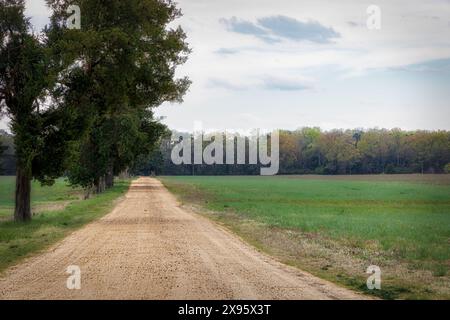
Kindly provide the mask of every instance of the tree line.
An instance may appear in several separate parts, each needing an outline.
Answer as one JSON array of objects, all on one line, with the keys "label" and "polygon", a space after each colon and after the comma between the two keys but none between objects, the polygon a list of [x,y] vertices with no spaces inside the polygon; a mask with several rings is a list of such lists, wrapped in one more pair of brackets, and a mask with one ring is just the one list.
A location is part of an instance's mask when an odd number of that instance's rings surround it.
[{"label": "tree line", "polygon": [[[14,217],[17,222],[31,220],[30,200],[31,180],[35,179],[46,185],[51,185],[57,177],[66,175],[71,183],[86,188],[88,196],[91,192],[101,192],[114,185],[114,176],[132,166],[138,157],[150,153],[167,129],[154,117],[153,110],[164,102],[180,102],[191,82],[186,78],[176,79],[175,74],[177,67],[185,62],[190,52],[183,29],[168,26],[182,14],[171,0],[76,0],[46,0],[52,13],[49,24],[40,32],[33,30],[29,17],[25,16],[25,0],[0,0],[0,114],[9,118],[14,147],[16,184]],[[81,29],[67,28],[67,21],[71,14],[67,9],[74,4],[78,5],[81,12]]]},{"label": "tree line", "polygon": [[[450,173],[450,131],[404,131],[399,129],[341,130],[324,131],[319,128],[304,128],[294,131],[280,130],[280,174],[378,174],[423,173]],[[141,157],[133,169],[134,173],[147,175],[152,173],[166,175],[258,175],[260,171],[260,165],[174,165],[171,160],[171,152],[174,145],[169,134],[162,141],[159,148],[151,153],[148,157]],[[224,158],[226,158],[226,149],[224,145]]]}]

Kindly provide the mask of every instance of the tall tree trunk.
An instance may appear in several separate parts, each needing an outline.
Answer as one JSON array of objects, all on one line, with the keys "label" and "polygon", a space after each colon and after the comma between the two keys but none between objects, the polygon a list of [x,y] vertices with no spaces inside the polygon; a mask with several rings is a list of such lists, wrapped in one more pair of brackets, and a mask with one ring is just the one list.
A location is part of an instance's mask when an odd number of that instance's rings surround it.
[{"label": "tall tree trunk", "polygon": [[112,188],[114,185],[114,173],[113,166],[111,163],[108,167],[107,174],[106,172],[105,180],[106,188]]},{"label": "tall tree trunk", "polygon": [[106,188],[110,188],[114,187],[114,175],[112,173],[108,172],[105,178],[105,180]]},{"label": "tall tree trunk", "polygon": [[102,176],[104,177],[101,177],[100,182],[100,189],[101,193],[105,192],[106,190],[106,176]]},{"label": "tall tree trunk", "polygon": [[31,175],[25,169],[21,168],[20,164],[18,162],[16,173],[16,183],[15,200],[15,204],[14,221],[19,222],[30,221],[32,217],[31,212],[31,207],[30,203],[31,199]]},{"label": "tall tree trunk", "polygon": [[93,191],[93,187],[89,186],[91,187],[86,187],[84,191],[85,191],[84,198],[84,200],[86,200],[90,199],[91,195],[91,194]]},{"label": "tall tree trunk", "polygon": [[105,176],[99,177],[95,184],[95,189],[97,194],[103,193],[105,191],[106,187],[106,180]]}]

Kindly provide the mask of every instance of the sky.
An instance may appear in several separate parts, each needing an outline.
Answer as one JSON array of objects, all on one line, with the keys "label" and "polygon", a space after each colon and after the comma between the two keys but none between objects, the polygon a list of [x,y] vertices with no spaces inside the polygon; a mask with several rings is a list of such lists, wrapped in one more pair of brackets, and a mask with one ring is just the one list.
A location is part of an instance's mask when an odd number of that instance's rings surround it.
[{"label": "sky", "polygon": [[[324,129],[343,128],[400,128],[408,130],[422,129],[433,130],[450,128],[450,0],[373,0],[369,1],[353,0],[328,1],[318,0],[177,0],[184,16],[175,22],[174,26],[181,25],[187,34],[192,53],[188,62],[178,70],[178,76],[188,76],[193,83],[182,104],[164,104],[156,112],[171,129],[192,130],[195,124],[201,122],[204,128],[226,130],[275,129],[295,129],[307,126],[318,126]],[[37,30],[45,25],[49,14],[43,0],[28,0],[27,12]],[[367,26],[368,15],[367,10],[370,5],[377,5],[381,11],[381,30],[370,30]],[[7,126],[3,120],[0,128]]]}]

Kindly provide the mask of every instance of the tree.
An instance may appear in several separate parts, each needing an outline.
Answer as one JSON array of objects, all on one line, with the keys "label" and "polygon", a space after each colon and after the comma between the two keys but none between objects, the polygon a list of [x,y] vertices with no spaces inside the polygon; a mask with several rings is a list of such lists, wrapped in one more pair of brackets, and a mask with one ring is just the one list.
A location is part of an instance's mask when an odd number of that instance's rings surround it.
[{"label": "tree", "polygon": [[430,145],[429,164],[431,172],[436,173],[441,173],[444,171],[443,169],[447,163],[450,156],[450,133],[443,131],[438,131],[430,134]]},{"label": "tree", "polygon": [[4,109],[11,118],[13,131],[16,135],[15,139],[17,160],[16,195],[15,220],[31,220],[30,201],[32,170],[31,165],[34,155],[34,145],[36,141],[35,128],[40,122],[36,115],[37,107],[37,100],[46,86],[45,58],[43,49],[37,38],[29,33],[29,23],[24,14],[24,1],[16,0],[1,0],[0,5],[0,38],[1,42],[0,63],[0,108]]},{"label": "tree", "polygon": [[[93,127],[85,138],[79,141],[78,145],[73,154],[73,164],[68,173],[70,181],[74,184],[82,186],[89,191],[94,185],[96,193],[103,192],[105,188],[113,187],[113,177],[133,166],[140,156],[144,156],[150,154],[156,147],[161,137],[166,131],[166,126],[155,120],[151,111],[147,110],[140,110],[140,112],[125,112],[121,114],[117,114],[110,118],[105,118],[105,121],[99,125]],[[95,179],[101,179],[99,182]]]},{"label": "tree", "polygon": [[288,173],[293,172],[298,165],[298,158],[300,153],[298,140],[295,138],[297,138],[293,133],[286,131],[282,131],[280,134],[280,150],[282,151],[280,154],[280,163],[282,164],[281,171],[284,173]]},{"label": "tree", "polygon": [[354,166],[355,162],[359,160],[359,153],[355,146],[351,132],[343,132],[339,130],[333,130],[333,131],[324,133],[320,138],[318,142],[320,152],[324,155],[326,163],[326,172],[332,174],[341,174],[352,173],[352,167]]},{"label": "tree", "polygon": [[0,114],[5,113],[11,120],[10,126],[13,135],[16,166],[16,183],[14,221],[26,221],[31,219],[30,199],[31,191],[31,182],[33,178],[46,185],[52,185],[55,179],[61,175],[67,167],[67,154],[73,142],[79,135],[78,113],[69,105],[64,105],[50,99],[50,93],[61,88],[56,85],[57,79],[61,78],[61,74],[70,63],[66,61],[61,61],[58,51],[45,33],[38,35],[32,33],[29,21],[24,15],[25,5],[23,0],[1,0],[0,5]]},{"label": "tree", "polygon": [[309,173],[318,170],[320,171],[323,164],[323,160],[320,151],[318,142],[320,137],[322,133],[320,128],[302,128],[299,132],[299,138],[301,147],[301,151],[300,158],[302,163],[303,173]]},{"label": "tree", "polygon": [[363,165],[368,173],[385,173],[386,165],[390,155],[392,148],[392,137],[387,130],[369,130],[363,134],[358,146],[359,151],[360,151],[363,158]]},{"label": "tree", "polygon": [[[144,175],[159,174],[163,171],[165,166],[164,161],[164,157],[168,150],[164,146],[171,137],[171,133],[167,127],[157,122],[156,123],[150,120],[151,121],[144,121],[142,125],[142,131],[147,133],[141,137],[144,139],[138,143],[145,143],[146,148],[145,152],[137,155],[133,161],[132,165],[130,166],[130,170],[133,174],[140,175]],[[155,130],[160,131],[155,133]]]},{"label": "tree", "polygon": [[[152,0],[118,1],[84,0],[76,1],[81,10],[82,20],[81,30],[64,31],[64,22],[67,17],[66,9],[73,1],[48,0],[53,10],[51,33],[53,39],[59,39],[61,52],[69,52],[65,60],[75,59],[76,63],[71,66],[70,71],[65,76],[63,89],[58,92],[58,99],[70,104],[79,104],[84,102],[90,106],[89,117],[90,129],[78,145],[78,154],[70,170],[71,181],[88,187],[92,183],[99,192],[112,183],[113,175],[117,170],[131,164],[137,153],[146,152],[145,148],[134,149],[123,146],[130,146],[126,142],[132,141],[142,134],[138,122],[153,113],[145,113],[167,101],[175,102],[180,101],[191,83],[187,78],[175,79],[175,69],[186,61],[189,50],[185,40],[185,34],[181,28],[171,29],[167,25],[180,16],[180,12],[172,1]],[[125,154],[124,149],[131,154]]]},{"label": "tree", "polygon": [[[24,14],[25,6],[23,0],[1,0],[0,5],[0,113],[5,112],[11,120],[11,128],[14,135],[15,150],[17,163],[14,219],[18,221],[31,220],[30,200],[31,188],[31,181],[33,177],[44,183],[51,183],[53,178],[58,175],[61,168],[56,159],[51,160],[53,155],[59,155],[63,153],[60,149],[65,147],[58,132],[58,116],[60,111],[56,108],[44,108],[42,101],[46,94],[46,89],[52,86],[52,74],[50,60],[46,43],[30,32],[30,23]],[[53,146],[50,141],[56,142]]]},{"label": "tree", "polygon": [[447,174],[450,174],[450,163],[449,163],[447,164],[446,164],[444,168],[444,172]]}]

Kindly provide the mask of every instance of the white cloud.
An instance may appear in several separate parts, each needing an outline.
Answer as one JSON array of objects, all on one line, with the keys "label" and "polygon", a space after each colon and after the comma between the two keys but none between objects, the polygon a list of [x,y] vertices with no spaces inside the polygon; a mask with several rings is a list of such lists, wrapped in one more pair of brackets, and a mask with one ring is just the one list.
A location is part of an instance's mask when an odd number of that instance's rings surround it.
[{"label": "white cloud", "polygon": [[[181,24],[187,33],[193,52],[188,63],[179,70],[179,75],[188,75],[194,82],[182,106],[165,105],[158,113],[167,117],[167,123],[174,128],[191,128],[194,120],[204,120],[206,125],[220,128],[233,127],[280,127],[294,128],[303,125],[321,125],[325,127],[394,126],[412,129],[419,128],[450,128],[448,102],[450,98],[450,90],[445,90],[445,83],[450,77],[448,70],[437,71],[423,79],[413,74],[393,75],[391,71],[439,59],[450,59],[450,0],[376,0],[382,14],[382,30],[373,32],[366,28],[366,9],[370,3],[353,0],[330,1],[322,0],[226,0],[177,0],[185,16],[174,24]],[[261,18],[283,16],[299,22],[316,21],[325,28],[330,28],[340,35],[329,43],[295,41],[295,34],[273,43],[245,34],[233,32],[223,23],[223,19],[252,22],[254,26],[269,29],[267,25],[260,25]],[[48,13],[43,7],[44,0],[28,0],[29,13],[37,17],[34,21],[44,21]],[[377,107],[369,107],[360,101],[374,100],[378,102]],[[286,90],[273,90],[277,85]],[[303,86],[314,90],[300,90]]]}]

